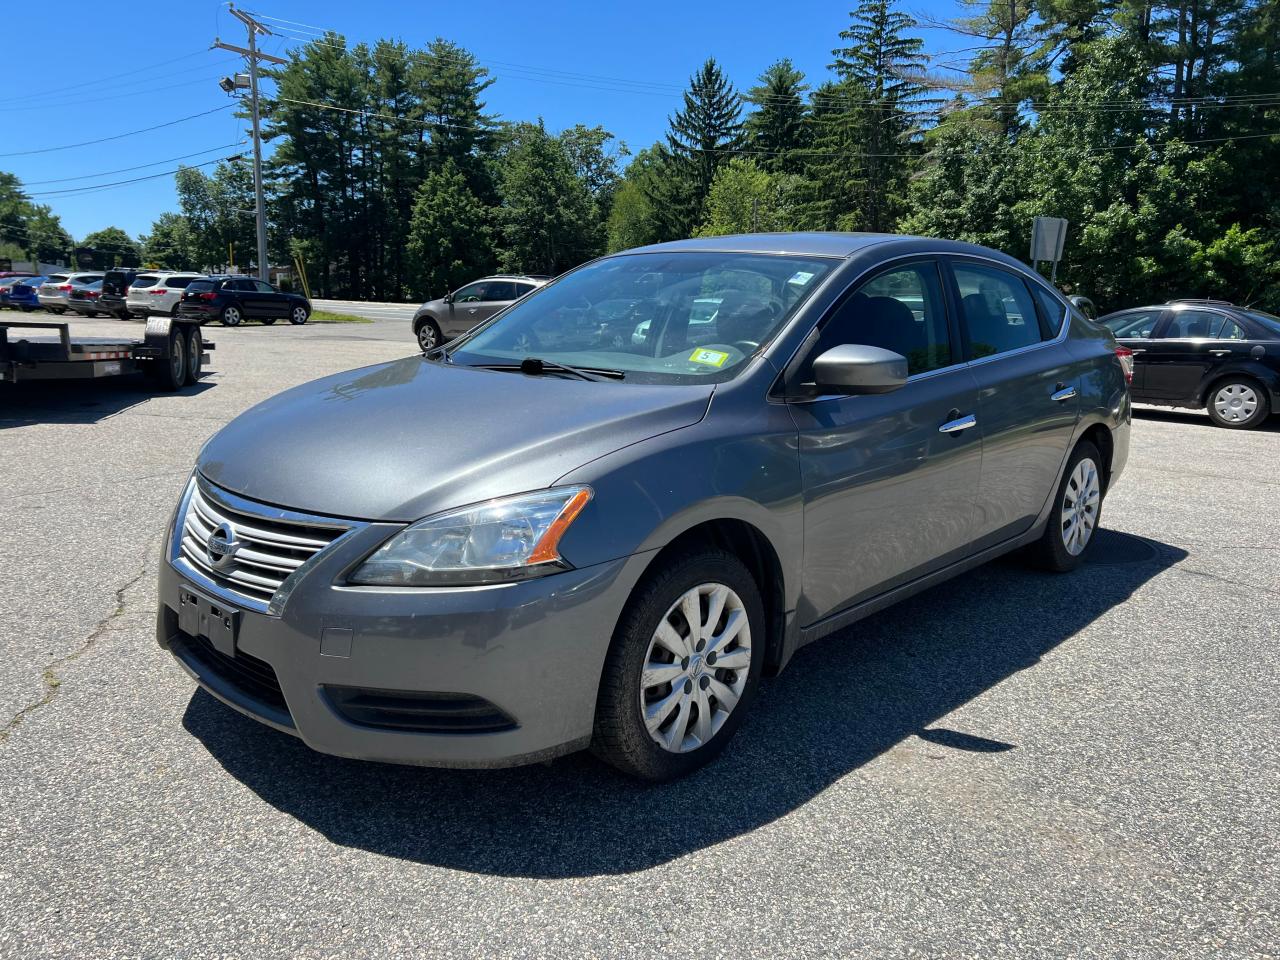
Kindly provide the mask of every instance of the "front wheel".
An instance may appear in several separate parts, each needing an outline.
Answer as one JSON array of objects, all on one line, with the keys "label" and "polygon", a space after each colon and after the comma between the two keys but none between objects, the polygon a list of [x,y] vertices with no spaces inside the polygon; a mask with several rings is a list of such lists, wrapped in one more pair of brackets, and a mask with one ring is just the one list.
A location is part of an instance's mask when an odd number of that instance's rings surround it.
[{"label": "front wheel", "polygon": [[220,315],[220,322],[225,326],[232,327],[240,325],[243,319],[243,315],[239,307],[234,305],[229,305],[223,309]]},{"label": "front wheel", "polygon": [[442,342],[441,331],[434,321],[429,319],[423,321],[419,326],[416,332],[417,341],[420,348],[424,353],[434,349]]},{"label": "front wheel", "polygon": [[301,325],[306,323],[309,316],[309,312],[307,308],[301,305],[296,305],[291,311],[289,318],[290,322],[295,325]]},{"label": "front wheel", "polygon": [[735,555],[709,548],[675,556],[643,581],[625,607],[610,645],[598,698],[592,750],[598,757],[633,777],[664,782],[686,774],[709,762],[724,748],[743,718],[758,685],[764,657],[765,621],[759,590],[750,572]]},{"label": "front wheel", "polygon": [[1069,460],[1059,485],[1044,533],[1031,549],[1033,558],[1038,566],[1054,572],[1066,572],[1077,568],[1085,559],[1099,524],[1104,494],[1101,456],[1096,447],[1087,440],[1078,445]]},{"label": "front wheel", "polygon": [[1222,381],[1215,385],[1209,397],[1207,408],[1210,418],[1216,425],[1231,429],[1250,429],[1260,426],[1267,418],[1270,412],[1267,394],[1261,385],[1250,379],[1241,378]]}]

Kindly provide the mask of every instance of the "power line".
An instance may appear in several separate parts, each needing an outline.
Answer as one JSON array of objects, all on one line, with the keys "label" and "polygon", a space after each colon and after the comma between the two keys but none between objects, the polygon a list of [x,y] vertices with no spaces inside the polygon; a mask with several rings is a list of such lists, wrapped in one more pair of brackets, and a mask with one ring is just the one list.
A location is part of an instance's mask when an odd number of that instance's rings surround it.
[{"label": "power line", "polygon": [[35,155],[82,147],[113,141],[179,124],[194,119],[230,109],[237,104],[230,103],[216,108],[148,127],[94,140],[37,149],[0,154],[0,158]]},{"label": "power line", "polygon": [[[178,173],[184,166],[156,174],[103,184],[99,184],[88,186],[30,193],[29,196],[74,195],[79,195],[106,189],[157,179]],[[186,165],[186,169],[207,167],[219,163],[244,157],[245,153],[238,153],[197,164]]]},{"label": "power line", "polygon": [[151,64],[137,69],[116,74],[94,80],[86,81],[61,87],[43,90],[38,96],[45,96],[70,90],[99,85],[111,80],[142,73],[210,52],[206,46],[196,50],[180,55],[171,59]]},{"label": "power line", "polygon": [[[193,70],[183,70],[170,74],[153,77],[123,85],[131,88],[142,85],[142,89],[131,89],[125,92],[87,99],[81,97],[53,102],[37,102],[23,101],[22,105],[16,106],[0,107],[0,112],[10,113],[15,112],[48,111],[141,96],[146,93],[151,85],[168,78],[190,75]],[[166,91],[207,83],[225,72],[228,61],[220,61],[225,65],[213,73],[204,73],[201,78],[184,83],[170,83],[163,86]]]},{"label": "power line", "polygon": [[23,187],[67,182],[123,173],[198,156],[212,152],[242,145],[248,141],[241,140],[236,143],[227,144],[187,154],[130,167],[84,175],[55,179],[31,181],[23,181]]}]

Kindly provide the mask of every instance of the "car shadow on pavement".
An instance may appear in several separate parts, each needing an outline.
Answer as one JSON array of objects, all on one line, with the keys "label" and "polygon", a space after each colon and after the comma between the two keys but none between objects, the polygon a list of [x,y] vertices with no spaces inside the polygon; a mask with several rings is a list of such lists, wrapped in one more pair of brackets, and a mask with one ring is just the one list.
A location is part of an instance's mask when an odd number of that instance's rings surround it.
[{"label": "car shadow on pavement", "polygon": [[38,381],[0,386],[0,430],[40,423],[91,424],[104,420],[153,398],[169,396],[193,396],[214,388],[216,383],[206,379],[171,394],[159,392],[142,376],[126,376],[93,381]]},{"label": "car shadow on pavement", "polygon": [[[1157,422],[1180,423],[1192,428],[1197,427],[1216,430],[1220,430],[1225,433],[1232,432],[1227,428],[1219,427],[1209,418],[1208,414],[1202,411],[1178,408],[1134,405],[1133,412],[1135,419]],[[1273,415],[1259,426],[1243,432],[1254,433],[1280,433],[1280,416]]]},{"label": "car shadow on pavement", "polygon": [[[228,772],[272,805],[339,844],[440,867],[504,876],[563,878],[639,871],[733,838],[784,816],[908,737],[928,739],[931,749],[965,750],[978,763],[1017,747],[1018,729],[930,730],[935,722],[1019,671],[1033,668],[1047,653],[1117,607],[1147,582],[1187,555],[1176,548],[1124,534],[1101,530],[1094,560],[1072,575],[1052,575],[1026,570],[1013,558],[989,564],[800,650],[782,676],[766,681],[736,737],[717,761],[684,780],[662,786],[623,779],[585,753],[522,769],[461,771],[389,766],[327,757],[226,707],[198,690],[184,715],[184,725]],[[1071,711],[1070,703],[1046,699],[1041,712]]]}]

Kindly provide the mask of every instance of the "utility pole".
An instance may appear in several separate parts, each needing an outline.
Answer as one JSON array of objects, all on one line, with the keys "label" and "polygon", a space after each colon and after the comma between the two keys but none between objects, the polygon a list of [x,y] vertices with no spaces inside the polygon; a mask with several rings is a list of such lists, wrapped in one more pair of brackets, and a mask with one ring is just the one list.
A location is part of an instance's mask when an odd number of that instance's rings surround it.
[{"label": "utility pole", "polygon": [[258,80],[258,69],[260,60],[280,65],[287,65],[287,60],[257,51],[256,36],[260,33],[268,36],[271,31],[250,14],[229,5],[229,12],[247,26],[248,34],[248,49],[225,43],[215,37],[214,47],[245,55],[249,68],[254,161],[253,168],[255,194],[258,272],[260,279],[269,281],[268,270],[265,209],[262,176],[260,122]]}]

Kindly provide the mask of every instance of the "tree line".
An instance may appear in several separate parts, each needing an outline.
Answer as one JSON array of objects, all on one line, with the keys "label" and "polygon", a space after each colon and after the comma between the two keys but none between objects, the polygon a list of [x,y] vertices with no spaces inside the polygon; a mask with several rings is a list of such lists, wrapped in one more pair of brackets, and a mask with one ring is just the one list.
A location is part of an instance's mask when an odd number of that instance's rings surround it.
[{"label": "tree line", "polygon": [[[351,46],[333,33],[292,52],[264,106],[271,259],[282,264],[301,256],[318,294],[407,300],[436,296],[492,269],[555,274],[602,252],[695,235],[802,229],[906,232],[978,242],[1026,258],[1032,216],[1062,216],[1071,221],[1059,282],[1108,308],[1187,295],[1223,297],[1280,309],[1280,9],[1275,0],[963,0],[961,17],[921,23],[888,0],[862,0],[833,44],[828,73],[812,79],[781,58],[740,90],[710,57],[694,72],[661,140],[634,153],[601,126],[549,131],[542,122],[509,122],[486,112],[485,92],[495,80],[470,52],[441,38],[420,49],[392,40]],[[141,257],[169,267],[250,263],[255,248],[249,163],[236,159],[205,172],[187,167],[176,176],[180,211],[161,215],[143,241]],[[945,28],[964,52],[927,56],[919,30]]]}]

